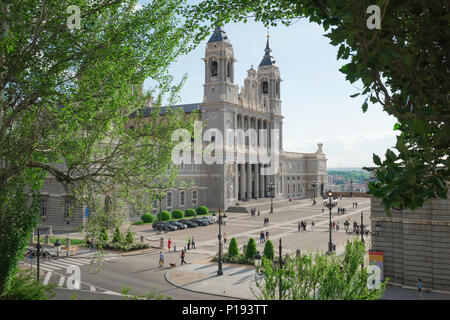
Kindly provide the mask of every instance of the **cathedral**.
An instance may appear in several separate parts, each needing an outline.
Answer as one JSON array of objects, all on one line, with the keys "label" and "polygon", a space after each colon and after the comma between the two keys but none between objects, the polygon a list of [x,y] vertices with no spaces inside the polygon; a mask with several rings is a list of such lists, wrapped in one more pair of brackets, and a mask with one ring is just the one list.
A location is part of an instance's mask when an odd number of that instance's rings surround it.
[{"label": "cathedral", "polygon": [[[252,66],[247,72],[247,76],[241,89],[234,81],[234,69],[236,61],[232,44],[222,26],[217,26],[206,45],[204,61],[205,74],[203,101],[199,103],[172,106],[169,108],[180,108],[186,113],[199,112],[202,123],[203,137],[207,131],[211,142],[215,142],[216,137],[222,136],[224,149],[231,150],[231,157],[227,156],[221,163],[189,162],[177,164],[179,184],[167,192],[166,198],[161,201],[162,210],[172,211],[176,209],[184,210],[204,205],[213,210],[231,211],[241,209],[241,205],[249,200],[273,197],[277,199],[299,199],[317,197],[324,194],[327,182],[326,163],[327,159],[319,142],[316,153],[300,153],[283,151],[283,118],[281,109],[280,71],[273,58],[268,35],[263,57],[256,71]],[[41,215],[44,219],[44,225],[52,225],[54,230],[72,230],[80,225],[87,219],[89,209],[85,207],[72,208],[73,214],[68,214],[68,207],[58,182],[49,176],[42,189]],[[272,156],[269,161],[263,157],[251,157],[252,150],[263,150]],[[141,212],[130,212],[131,220],[138,219]],[[156,200],[153,205],[155,211],[160,209]],[[143,114],[151,115],[151,106]]]}]

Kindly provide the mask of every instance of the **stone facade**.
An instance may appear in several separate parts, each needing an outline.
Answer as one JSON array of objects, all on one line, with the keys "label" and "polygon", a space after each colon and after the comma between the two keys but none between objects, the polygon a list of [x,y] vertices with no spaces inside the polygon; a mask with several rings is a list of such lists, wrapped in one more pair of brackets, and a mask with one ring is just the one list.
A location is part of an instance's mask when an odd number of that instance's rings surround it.
[{"label": "stone facade", "polygon": [[424,289],[450,292],[450,199],[437,199],[425,204],[422,208],[415,211],[405,210],[393,210],[391,218],[387,217],[379,199],[371,199],[371,216],[372,230],[375,230],[375,223],[380,222],[380,233],[372,238],[372,250],[382,251],[384,255],[384,276],[390,278],[390,282],[408,287],[414,287],[418,277],[422,280]]}]

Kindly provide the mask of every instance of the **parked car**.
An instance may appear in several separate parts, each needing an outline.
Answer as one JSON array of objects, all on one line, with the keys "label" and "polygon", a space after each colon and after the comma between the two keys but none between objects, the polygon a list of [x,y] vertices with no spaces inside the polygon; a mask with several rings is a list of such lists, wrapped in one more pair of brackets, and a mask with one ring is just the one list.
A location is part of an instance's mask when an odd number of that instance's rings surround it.
[{"label": "parked car", "polygon": [[208,216],[199,218],[198,219],[207,221],[209,223],[207,224],[212,224],[216,222],[216,218],[215,217]]},{"label": "parked car", "polygon": [[179,222],[180,222],[187,225],[188,228],[194,228],[198,226],[199,225],[191,220],[193,219],[185,219],[183,220],[179,220]]},{"label": "parked car", "polygon": [[[166,222],[162,222],[161,225],[161,229],[164,231],[174,231],[178,229],[177,227],[171,224]],[[153,223],[153,228],[159,230],[160,224],[160,222],[158,221]]]},{"label": "parked car", "polygon": [[209,222],[204,219],[200,218],[195,218],[190,220],[194,220],[192,221],[198,224],[198,225],[205,226],[209,225]]},{"label": "parked car", "polygon": [[187,227],[187,225],[178,221],[169,221],[168,223],[175,226],[179,229],[186,229]]}]

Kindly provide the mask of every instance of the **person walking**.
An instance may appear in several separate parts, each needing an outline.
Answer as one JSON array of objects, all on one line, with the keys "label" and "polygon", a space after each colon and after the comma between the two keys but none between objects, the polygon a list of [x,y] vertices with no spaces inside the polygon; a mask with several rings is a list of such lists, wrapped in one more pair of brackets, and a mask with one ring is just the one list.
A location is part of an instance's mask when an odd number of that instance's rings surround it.
[{"label": "person walking", "polygon": [[267,229],[265,236],[266,240],[270,239],[269,238],[269,232]]},{"label": "person walking", "polygon": [[186,264],[187,264],[184,259],[185,259],[185,252],[182,248],[180,259],[181,257],[181,265]]},{"label": "person walking", "polygon": [[258,216],[260,216],[260,211],[258,209]]},{"label": "person walking", "polygon": [[269,224],[269,218],[267,216],[267,221],[266,226],[270,225]]},{"label": "person walking", "polygon": [[340,227],[339,220],[336,226],[336,231],[339,231]]},{"label": "person walking", "polygon": [[315,224],[313,220],[311,223],[311,230],[314,230]]},{"label": "person walking", "polygon": [[263,241],[264,234],[262,230],[260,233],[260,243],[264,242]]},{"label": "person walking", "polygon": [[417,288],[418,294],[421,300],[422,298],[423,300],[422,289],[422,283],[421,278],[418,278],[417,281],[416,286],[417,284]]},{"label": "person walking", "polygon": [[95,239],[91,238],[90,245],[91,252],[95,250],[94,240]]},{"label": "person walking", "polygon": [[306,231],[307,224],[306,221],[304,223],[303,230]]},{"label": "person walking", "polygon": [[168,240],[168,250],[170,253],[171,247],[172,242],[170,238]]},{"label": "person walking", "polygon": [[196,249],[195,244],[195,240],[193,236],[191,236],[191,244],[193,249]]},{"label": "person walking", "polygon": [[190,250],[190,245],[191,243],[189,235],[186,240],[187,242],[187,250]]},{"label": "person walking", "polygon": [[301,223],[299,220],[298,225],[298,231],[301,231]]},{"label": "person walking", "polygon": [[224,246],[226,244],[227,240],[226,233],[223,233]]},{"label": "person walking", "polygon": [[159,261],[159,267],[163,267],[164,265],[164,256],[162,252],[160,252]]}]

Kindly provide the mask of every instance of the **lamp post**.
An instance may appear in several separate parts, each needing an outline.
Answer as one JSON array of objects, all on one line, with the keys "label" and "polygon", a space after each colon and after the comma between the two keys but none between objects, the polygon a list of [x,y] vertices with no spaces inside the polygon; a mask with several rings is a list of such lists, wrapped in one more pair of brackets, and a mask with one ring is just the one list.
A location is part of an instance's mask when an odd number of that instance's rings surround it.
[{"label": "lamp post", "polygon": [[351,186],[351,188],[350,197],[354,196],[353,195],[353,183],[354,181],[352,177],[350,180]]},{"label": "lamp post", "polygon": [[160,197],[159,202],[160,200],[160,205],[159,220],[159,233],[157,234],[161,234],[162,232],[162,200]]},{"label": "lamp post", "polygon": [[325,201],[323,205],[329,209],[329,237],[328,250],[328,254],[331,254],[334,250],[333,251],[332,234],[332,224],[331,220],[332,208],[334,208],[337,204],[337,200],[332,201],[332,194],[331,189],[328,193],[328,195],[329,201],[327,202]]},{"label": "lamp post", "polygon": [[275,188],[275,187],[272,182],[267,186],[268,193],[269,191],[271,194],[271,208],[270,213],[273,213],[273,192]]},{"label": "lamp post", "polygon": [[313,195],[313,205],[315,205],[316,201],[315,202],[316,191],[317,183],[315,182],[310,185],[312,186],[314,191],[312,192],[314,192]]},{"label": "lamp post", "polygon": [[219,247],[218,266],[217,276],[223,275],[222,264],[222,243],[221,239],[222,239],[221,231],[222,217],[220,213],[220,206],[219,208],[219,214],[218,218],[219,232],[218,237],[219,243]]},{"label": "lamp post", "polygon": [[40,244],[40,230],[39,225],[38,223],[37,230],[37,244],[36,248],[37,264],[37,279],[39,283],[40,277],[40,256],[41,254],[40,249],[41,245]]}]

